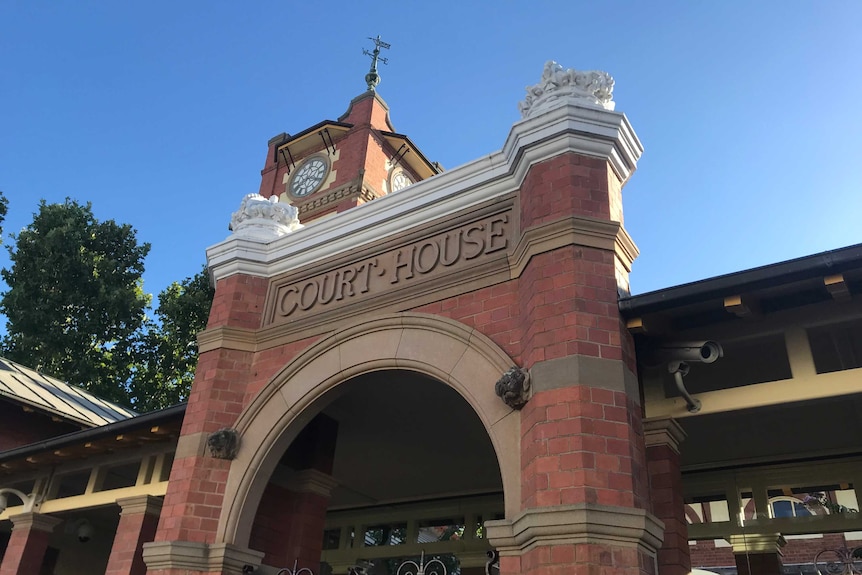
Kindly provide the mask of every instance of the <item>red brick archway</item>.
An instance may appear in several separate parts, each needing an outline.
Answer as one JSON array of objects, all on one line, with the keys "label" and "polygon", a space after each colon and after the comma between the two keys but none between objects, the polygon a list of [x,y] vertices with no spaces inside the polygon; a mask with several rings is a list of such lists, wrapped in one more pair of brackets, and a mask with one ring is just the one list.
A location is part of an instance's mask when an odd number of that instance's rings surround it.
[{"label": "red brick archway", "polygon": [[237,426],[245,447],[232,463],[224,498],[225,504],[219,525],[218,539],[227,543],[246,546],[262,492],[281,455],[299,432],[321,408],[323,395],[354,376],[379,370],[396,369],[420,372],[448,385],[460,394],[475,411],[488,433],[498,458],[503,484],[506,515],[513,515],[520,510],[520,492],[519,417],[494,394],[494,383],[514,362],[497,346],[482,334],[458,322],[430,315],[409,313],[389,315],[361,322],[332,334],[311,347],[277,373],[240,417]]}]

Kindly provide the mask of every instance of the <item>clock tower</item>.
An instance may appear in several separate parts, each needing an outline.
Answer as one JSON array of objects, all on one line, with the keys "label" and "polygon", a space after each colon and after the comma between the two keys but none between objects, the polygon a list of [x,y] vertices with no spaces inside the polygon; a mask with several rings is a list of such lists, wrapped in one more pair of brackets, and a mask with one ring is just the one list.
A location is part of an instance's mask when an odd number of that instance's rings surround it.
[{"label": "clock tower", "polygon": [[372,67],[366,76],[367,90],[351,101],[346,112],[336,120],[326,120],[292,135],[282,133],[270,139],[259,194],[265,197],[278,196],[279,201],[296,205],[301,223],[339,212],[407,187],[442,171],[439,164],[429,161],[407,136],[395,132],[389,117],[389,107],[375,90],[380,78],[377,72],[378,61],[387,61],[379,56],[380,50],[389,46],[378,38],[374,39],[375,51],[365,53],[372,56]]}]

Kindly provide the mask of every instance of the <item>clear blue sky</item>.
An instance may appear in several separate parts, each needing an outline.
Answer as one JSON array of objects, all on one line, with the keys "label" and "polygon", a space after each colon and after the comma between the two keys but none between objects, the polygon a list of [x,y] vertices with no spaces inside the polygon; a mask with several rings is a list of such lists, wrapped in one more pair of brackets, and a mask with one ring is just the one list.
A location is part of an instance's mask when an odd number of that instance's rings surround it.
[{"label": "clear blue sky", "polygon": [[[295,133],[324,119],[336,119],[365,87],[367,37],[379,34],[392,45],[378,91],[390,106],[394,129],[411,137],[429,158],[451,168],[501,149],[527,85],[538,81],[544,61],[554,58],[566,67],[604,70],[615,76],[617,109],[627,114],[646,151],[624,194],[626,227],[642,251],[632,274],[633,292],[639,293],[859,242],[862,182],[862,33],[862,1],[680,1],[438,2],[154,1],[143,2],[6,0],[0,4],[0,187],[11,202],[4,233],[18,231],[30,221],[41,197],[52,203],[68,197],[91,202],[97,217],[133,224],[141,241],[151,242],[144,288],[151,294],[197,271],[205,258],[205,248],[226,238],[229,218],[244,194],[257,190],[269,138],[283,131]],[[0,266],[9,265],[3,249]]]}]

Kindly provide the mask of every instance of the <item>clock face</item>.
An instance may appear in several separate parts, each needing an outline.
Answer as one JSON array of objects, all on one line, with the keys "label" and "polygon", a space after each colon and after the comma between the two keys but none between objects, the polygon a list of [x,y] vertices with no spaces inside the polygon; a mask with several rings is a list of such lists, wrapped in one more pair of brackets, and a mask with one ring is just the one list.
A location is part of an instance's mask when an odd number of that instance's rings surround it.
[{"label": "clock face", "polygon": [[412,179],[403,171],[398,171],[392,178],[392,191],[398,191],[414,183]]},{"label": "clock face", "polygon": [[308,195],[317,189],[323,181],[327,172],[327,162],[320,158],[312,158],[301,166],[297,171],[291,181],[290,186],[290,193],[296,197],[303,197]]}]

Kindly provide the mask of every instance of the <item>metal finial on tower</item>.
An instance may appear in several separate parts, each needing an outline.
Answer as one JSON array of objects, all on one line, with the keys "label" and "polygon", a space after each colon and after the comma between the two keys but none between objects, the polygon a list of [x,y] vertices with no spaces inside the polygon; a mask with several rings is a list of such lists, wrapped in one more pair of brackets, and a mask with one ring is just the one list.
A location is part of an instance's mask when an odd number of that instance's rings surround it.
[{"label": "metal finial on tower", "polygon": [[378,61],[388,65],[388,59],[380,56],[380,48],[388,49],[390,48],[390,44],[383,42],[379,35],[375,38],[368,37],[375,43],[375,49],[370,53],[367,49],[363,49],[363,54],[372,57],[372,63],[369,73],[365,77],[366,83],[369,91],[375,91],[376,86],[380,83],[380,77],[377,71],[377,67]]}]

